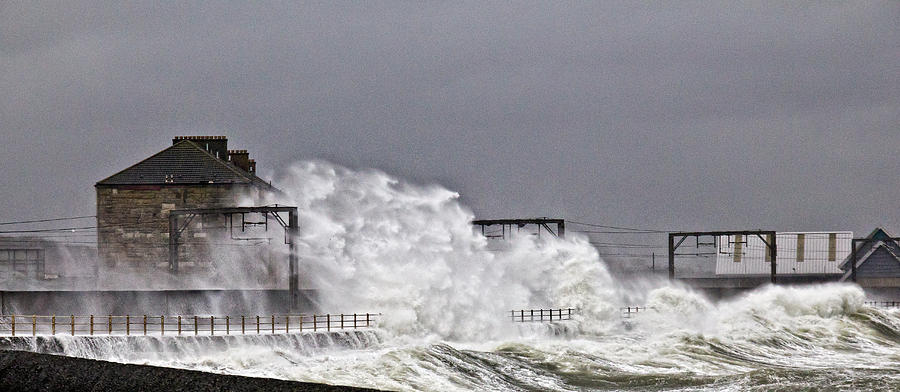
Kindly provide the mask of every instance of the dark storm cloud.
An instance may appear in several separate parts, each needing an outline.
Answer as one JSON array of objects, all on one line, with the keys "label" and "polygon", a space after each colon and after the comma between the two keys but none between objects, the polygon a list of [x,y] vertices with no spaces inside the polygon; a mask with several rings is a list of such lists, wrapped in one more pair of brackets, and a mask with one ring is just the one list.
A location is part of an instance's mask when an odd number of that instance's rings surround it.
[{"label": "dark storm cloud", "polygon": [[813,3],[534,3],[252,4],[141,5],[20,2],[0,4],[0,132],[4,135],[1,214],[6,219],[93,213],[93,183],[161,149],[177,134],[223,134],[258,158],[262,173],[271,177],[291,161],[321,157],[354,167],[377,167],[419,182],[438,182],[459,191],[480,216],[560,216],[587,221],[646,227],[696,229],[760,227],[782,230],[867,230],[877,224],[900,230],[900,212],[890,206],[899,188],[894,177],[900,168],[896,142],[900,128],[900,6],[897,2]]}]

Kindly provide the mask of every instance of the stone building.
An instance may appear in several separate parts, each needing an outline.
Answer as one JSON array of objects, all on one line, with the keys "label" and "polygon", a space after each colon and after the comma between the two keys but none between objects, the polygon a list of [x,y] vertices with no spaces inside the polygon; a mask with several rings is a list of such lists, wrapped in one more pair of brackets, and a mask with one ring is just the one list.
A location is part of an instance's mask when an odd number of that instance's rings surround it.
[{"label": "stone building", "polygon": [[[249,198],[255,198],[266,192],[276,191],[270,184],[256,176],[256,162],[249,158],[248,150],[229,150],[226,136],[180,136],[174,138],[171,146],[111,176],[96,183],[98,250],[101,270],[158,270],[167,268],[169,226],[169,211],[176,209],[232,207]],[[201,220],[193,223],[186,233],[192,240],[178,251],[187,267],[208,265],[209,246],[214,245],[203,227],[225,227],[224,217],[217,221]]]}]

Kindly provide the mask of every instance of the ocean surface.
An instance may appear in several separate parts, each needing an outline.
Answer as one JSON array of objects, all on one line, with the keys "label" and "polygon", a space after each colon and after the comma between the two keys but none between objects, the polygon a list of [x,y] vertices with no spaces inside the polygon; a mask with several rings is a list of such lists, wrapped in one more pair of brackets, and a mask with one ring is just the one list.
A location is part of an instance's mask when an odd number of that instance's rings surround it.
[{"label": "ocean surface", "polygon": [[431,337],[396,336],[384,329],[325,335],[281,335],[237,337],[225,340],[202,337],[99,338],[56,336],[52,340],[53,349],[70,356],[191,369],[220,373],[400,390],[448,391],[462,390],[550,390],[554,391],[611,390],[739,391],[748,390],[900,390],[900,312],[862,305],[863,292],[855,286],[835,284],[802,288],[767,287],[730,301],[712,303],[687,290],[665,287],[651,294],[647,312],[613,322],[605,332],[584,331],[577,320],[548,324],[512,324],[507,338],[480,342],[460,342]]},{"label": "ocean surface", "polygon": [[[731,299],[712,301],[686,287],[653,280],[623,282],[613,277],[587,237],[572,232],[564,238],[520,232],[499,242],[472,230],[473,212],[460,203],[458,194],[437,185],[416,185],[376,170],[353,170],[314,160],[295,165],[277,182],[284,192],[277,199],[249,200],[242,204],[278,204],[299,206],[301,227],[299,249],[303,284],[318,290],[321,313],[382,313],[377,329],[329,335],[281,335],[220,338],[200,337],[93,338],[57,336],[27,349],[40,351],[46,348],[72,356],[251,376],[412,391],[499,390],[676,390],[680,391],[809,390],[900,390],[900,312],[866,306],[864,290],[849,284],[828,284],[799,287],[765,286]],[[574,320],[551,323],[513,323],[508,317],[510,309],[577,308]],[[623,318],[620,307],[639,305],[647,309],[629,318]],[[240,253],[227,258],[240,260]]]}]

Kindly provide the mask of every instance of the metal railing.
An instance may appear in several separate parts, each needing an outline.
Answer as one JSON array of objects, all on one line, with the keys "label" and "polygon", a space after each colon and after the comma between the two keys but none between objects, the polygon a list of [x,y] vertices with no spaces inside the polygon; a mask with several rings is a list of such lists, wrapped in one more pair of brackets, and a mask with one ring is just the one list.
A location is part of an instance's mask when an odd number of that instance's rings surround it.
[{"label": "metal railing", "polygon": [[648,309],[645,307],[636,306],[632,307],[628,307],[624,307],[620,308],[622,318],[627,319],[633,318],[635,314],[646,311]]},{"label": "metal railing", "polygon": [[11,336],[29,335],[33,336],[42,335],[123,335],[130,336],[203,335],[207,336],[220,335],[273,334],[300,332],[311,332],[370,328],[381,314],[370,313],[336,314],[313,315],[299,314],[238,316],[186,315],[169,316],[163,315],[36,315],[0,315],[0,335],[7,334]]},{"label": "metal railing", "polygon": [[573,315],[576,313],[575,309],[569,308],[564,309],[542,309],[514,310],[510,311],[510,317],[513,322],[547,322],[571,320]]},{"label": "metal railing", "polygon": [[863,303],[866,305],[879,308],[900,308],[900,301],[867,301]]}]

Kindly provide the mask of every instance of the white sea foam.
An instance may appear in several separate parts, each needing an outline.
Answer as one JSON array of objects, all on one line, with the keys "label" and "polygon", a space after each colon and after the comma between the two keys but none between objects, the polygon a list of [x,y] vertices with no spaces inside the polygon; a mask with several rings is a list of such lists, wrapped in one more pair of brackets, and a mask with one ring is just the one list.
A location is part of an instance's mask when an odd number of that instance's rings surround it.
[{"label": "white sea foam", "polygon": [[[408,184],[376,170],[351,170],[323,162],[296,164],[279,183],[287,196],[270,201],[300,206],[302,227],[300,248],[305,286],[320,289],[320,306],[330,312],[382,312],[384,322],[375,338],[313,340],[297,337],[246,337],[216,342],[191,337],[178,344],[110,338],[102,344],[75,337],[56,345],[69,355],[197,369],[225,373],[402,390],[465,390],[700,389],[725,390],[833,387],[843,389],[890,389],[900,386],[900,319],[896,314],[863,306],[864,292],[855,285],[834,284],[800,287],[766,286],[730,300],[715,302],[690,289],[657,281],[626,285],[615,284],[589,241],[575,233],[564,239],[524,236],[513,238],[502,251],[493,251],[486,238],[471,230],[472,213],[459,203],[457,194],[441,187]],[[552,324],[513,324],[507,317],[509,309],[571,307],[582,311],[575,321]],[[623,298],[643,298],[648,308],[624,324],[618,311]]]},{"label": "white sea foam", "polygon": [[581,236],[571,235],[564,239],[523,235],[512,238],[502,252],[492,251],[485,237],[472,230],[473,213],[458,202],[458,194],[436,185],[420,186],[403,182],[382,172],[373,170],[355,171],[323,162],[306,162],[292,167],[288,176],[279,182],[287,197],[279,201],[299,206],[302,221],[300,255],[311,286],[321,291],[321,308],[345,311],[377,311],[385,314],[383,327],[401,335],[431,335],[439,339],[468,340],[492,339],[513,332],[505,315],[510,309],[564,307],[578,308],[595,329],[608,327],[604,322],[616,314],[617,305],[611,279],[594,248]]}]

